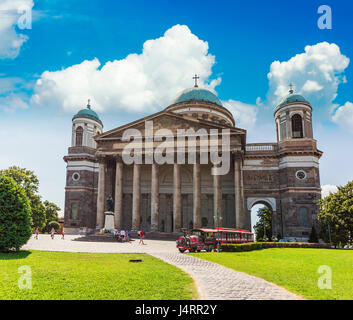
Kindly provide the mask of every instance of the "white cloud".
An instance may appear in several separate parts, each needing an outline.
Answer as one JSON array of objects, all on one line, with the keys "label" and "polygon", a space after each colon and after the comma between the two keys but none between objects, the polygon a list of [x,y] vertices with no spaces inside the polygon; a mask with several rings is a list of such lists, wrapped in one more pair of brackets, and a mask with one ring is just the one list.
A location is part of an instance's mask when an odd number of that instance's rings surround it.
[{"label": "white cloud", "polygon": [[333,185],[324,185],[321,187],[322,193],[322,198],[324,198],[331,194],[332,193],[336,193],[338,190],[337,186]]},{"label": "white cloud", "polygon": [[297,92],[304,94],[306,99],[314,106],[326,107],[330,108],[337,95],[338,85],[344,82],[344,72],[349,65],[350,59],[343,55],[340,50],[339,46],[333,43],[322,42],[311,46],[309,45],[305,47],[305,52],[296,55],[287,61],[275,61],[271,64],[270,71],[268,75],[269,83],[268,102],[274,105],[284,96],[288,93],[288,85],[292,82],[295,86]]},{"label": "white cloud", "polygon": [[0,3],[0,59],[7,58],[13,59],[17,57],[20,51],[21,47],[28,39],[28,37],[16,31],[16,26],[20,18],[23,13],[23,9],[26,8],[31,9],[34,4],[32,0],[2,0]]},{"label": "white cloud", "polygon": [[332,117],[332,120],[344,128],[349,130],[353,132],[353,103],[349,102],[346,102],[345,105],[341,106],[337,109]]},{"label": "white cloud", "polygon": [[[233,115],[234,118],[236,122],[236,126],[242,128],[244,128],[248,129],[253,127],[256,121],[257,112],[258,110],[256,106],[237,101],[231,99],[227,101],[222,101],[223,106],[227,108]],[[259,99],[258,102],[260,102]]]},{"label": "white cloud", "polygon": [[29,105],[25,102],[25,98],[24,96],[20,94],[11,93],[2,98],[0,95],[0,111],[1,109],[7,112],[13,112],[17,109],[27,109]]},{"label": "white cloud", "polygon": [[90,61],[86,61],[62,70],[53,72],[45,71],[35,85],[35,92],[32,98],[34,104],[44,106],[60,106],[73,113],[83,106],[87,98],[91,98],[93,107],[99,111],[114,110],[151,113],[169,105],[171,101],[178,92],[192,86],[192,77],[196,72],[200,77],[199,86],[213,90],[220,83],[220,79],[209,80],[215,60],[214,56],[208,53],[208,43],[201,40],[191,32],[186,25],[176,25],[165,32],[164,36],[157,39],[145,41],[142,54],[130,54],[125,59],[108,62],[102,66],[97,58]]},{"label": "white cloud", "polygon": [[319,85],[316,81],[308,80],[307,80],[301,90],[301,91],[311,93],[311,92],[315,92],[319,91],[323,89],[323,86]]}]

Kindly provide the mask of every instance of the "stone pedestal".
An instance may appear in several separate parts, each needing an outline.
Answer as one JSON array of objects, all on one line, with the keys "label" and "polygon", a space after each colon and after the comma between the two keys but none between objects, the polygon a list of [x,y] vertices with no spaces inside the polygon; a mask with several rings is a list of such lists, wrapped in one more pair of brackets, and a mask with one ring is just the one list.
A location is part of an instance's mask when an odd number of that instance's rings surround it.
[{"label": "stone pedestal", "polygon": [[106,211],[108,212],[105,212],[105,227],[104,225],[105,230],[109,231],[110,232],[114,231],[115,227],[114,226],[114,213],[110,211]]}]

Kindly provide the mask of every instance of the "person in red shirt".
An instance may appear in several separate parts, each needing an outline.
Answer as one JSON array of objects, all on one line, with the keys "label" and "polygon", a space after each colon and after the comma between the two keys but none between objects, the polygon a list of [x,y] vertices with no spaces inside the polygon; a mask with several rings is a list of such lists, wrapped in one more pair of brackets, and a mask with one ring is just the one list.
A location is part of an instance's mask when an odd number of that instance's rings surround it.
[{"label": "person in red shirt", "polygon": [[144,234],[142,230],[140,231],[139,232],[139,239],[140,237],[139,244],[145,245],[144,244],[143,240],[144,238]]}]

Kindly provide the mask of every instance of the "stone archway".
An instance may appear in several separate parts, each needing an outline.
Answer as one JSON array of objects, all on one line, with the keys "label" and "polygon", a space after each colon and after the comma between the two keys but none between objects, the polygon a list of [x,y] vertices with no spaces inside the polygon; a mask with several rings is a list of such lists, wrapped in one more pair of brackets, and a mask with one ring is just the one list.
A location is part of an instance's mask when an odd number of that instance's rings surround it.
[{"label": "stone archway", "polygon": [[247,200],[247,208],[249,220],[250,229],[252,230],[252,228],[254,224],[251,220],[252,210],[254,206],[259,205],[263,205],[270,209],[272,212],[272,234],[277,231],[275,227],[274,229],[275,223],[276,212],[277,210],[276,199],[272,197],[248,197]]}]

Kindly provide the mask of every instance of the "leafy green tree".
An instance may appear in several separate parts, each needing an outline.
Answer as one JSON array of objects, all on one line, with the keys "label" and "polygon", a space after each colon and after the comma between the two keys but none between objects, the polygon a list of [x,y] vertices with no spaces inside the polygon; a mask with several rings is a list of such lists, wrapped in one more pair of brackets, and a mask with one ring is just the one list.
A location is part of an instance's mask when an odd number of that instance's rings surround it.
[{"label": "leafy green tree", "polygon": [[335,247],[342,246],[353,243],[353,180],[343,187],[338,187],[338,191],[335,193],[330,195],[319,201],[320,208],[320,212],[318,216],[318,219],[320,223],[320,235],[324,240],[326,242],[331,242]]},{"label": "leafy green tree", "polygon": [[32,195],[32,197],[30,201],[32,213],[32,225],[33,229],[38,228],[41,232],[47,223],[46,216],[45,208],[43,204],[39,195]]},{"label": "leafy green tree", "polygon": [[51,228],[50,223],[56,221],[54,222],[58,222],[59,220],[58,213],[60,210],[60,208],[55,204],[46,200],[43,204],[45,209],[46,223],[47,223],[44,229],[42,230],[45,232],[49,232]]},{"label": "leafy green tree", "polygon": [[316,230],[314,226],[312,226],[311,234],[310,235],[309,239],[309,243],[318,243],[319,241],[318,236]]},{"label": "leafy green tree", "polygon": [[7,252],[13,249],[19,250],[29,239],[32,233],[31,226],[31,206],[23,188],[21,187],[11,178],[0,174],[0,251]]},{"label": "leafy green tree", "polygon": [[266,235],[268,239],[272,239],[272,210],[267,207],[263,207],[258,210],[257,215],[259,218],[259,220],[254,227],[254,229],[256,236],[257,241],[261,241],[264,237],[264,227],[265,225]]},{"label": "leafy green tree", "polygon": [[41,231],[46,225],[45,208],[41,200],[41,197],[38,195],[39,181],[37,177],[33,171],[22,168],[15,166],[13,166],[4,170],[0,170],[0,174],[5,176],[10,177],[16,182],[16,184],[23,188],[30,202],[31,209],[32,225],[33,228],[39,228]]},{"label": "leafy green tree", "polygon": [[10,177],[20,186],[23,188],[28,198],[30,199],[32,195],[38,193],[39,183],[39,181],[37,177],[34,173],[33,171],[18,167],[19,166],[12,166],[7,169],[3,170],[0,170],[0,174],[3,175]]}]

